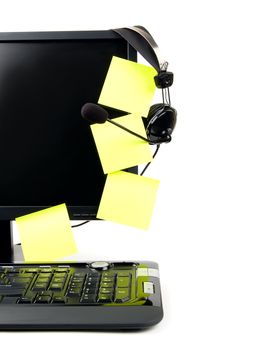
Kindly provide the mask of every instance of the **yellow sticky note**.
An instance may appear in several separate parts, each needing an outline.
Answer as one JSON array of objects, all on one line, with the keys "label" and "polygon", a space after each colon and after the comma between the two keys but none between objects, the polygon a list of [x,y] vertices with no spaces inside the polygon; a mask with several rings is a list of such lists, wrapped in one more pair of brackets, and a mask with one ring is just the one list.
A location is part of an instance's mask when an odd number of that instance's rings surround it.
[{"label": "yellow sticky note", "polygon": [[152,179],[129,173],[120,170],[119,172],[108,174],[97,215],[98,218],[132,226],[141,229],[148,229],[150,223],[159,184],[159,180]]},{"label": "yellow sticky note", "polygon": [[47,209],[42,210],[16,218],[16,222],[20,236],[24,257],[27,262],[57,261],[59,259],[77,252],[77,249],[70,223],[68,212],[65,204],[61,204]]},{"label": "yellow sticky note", "polygon": [[141,64],[113,56],[100,96],[98,103],[104,105],[132,113],[137,113],[142,116],[147,116],[156,88],[154,80],[154,76],[158,74],[154,68]]},{"label": "yellow sticky note", "polygon": [[[152,155],[150,147],[148,143],[135,136],[108,122],[101,124],[97,124],[91,125],[91,128],[98,152],[104,173],[109,173],[124,169],[141,164],[146,163],[152,160]],[[146,138],[146,134],[144,125],[141,116],[133,114],[120,117],[113,119],[118,123]]]}]

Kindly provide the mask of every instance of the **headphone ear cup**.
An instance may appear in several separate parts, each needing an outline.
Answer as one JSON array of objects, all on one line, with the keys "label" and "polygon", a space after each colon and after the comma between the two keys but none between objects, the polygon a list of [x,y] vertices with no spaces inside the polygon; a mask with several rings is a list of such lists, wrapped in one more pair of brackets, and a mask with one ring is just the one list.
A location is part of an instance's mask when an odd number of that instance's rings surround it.
[{"label": "headphone ear cup", "polygon": [[169,105],[160,104],[156,104],[151,106],[146,122],[146,131],[148,136],[151,141],[155,142],[160,140],[170,141],[170,136],[175,128],[177,116],[177,111]]}]

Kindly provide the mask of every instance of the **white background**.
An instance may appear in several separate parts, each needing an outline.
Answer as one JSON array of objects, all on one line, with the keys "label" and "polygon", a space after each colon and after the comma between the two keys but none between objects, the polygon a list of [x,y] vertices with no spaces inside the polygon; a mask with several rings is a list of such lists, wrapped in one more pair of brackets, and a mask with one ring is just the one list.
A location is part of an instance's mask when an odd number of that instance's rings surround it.
[{"label": "white background", "polygon": [[172,100],[179,113],[178,125],[172,143],[164,146],[146,175],[162,180],[151,228],[146,232],[104,222],[91,223],[75,231],[82,255],[92,259],[152,259],[160,263],[165,317],[159,325],[147,331],[132,333],[93,332],[1,333],[1,348],[6,344],[18,346],[22,349],[57,347],[69,349],[79,348],[126,349],[163,348],[171,346],[180,349],[271,349],[271,290],[270,277],[271,257],[270,220],[271,198],[270,136],[271,128],[271,56],[270,45],[271,27],[269,1],[230,0],[224,1],[170,1],[122,0],[100,1],[21,1],[0,1],[0,31],[71,30],[105,29],[136,24],[145,25],[156,39],[175,73],[175,83],[172,89]]}]

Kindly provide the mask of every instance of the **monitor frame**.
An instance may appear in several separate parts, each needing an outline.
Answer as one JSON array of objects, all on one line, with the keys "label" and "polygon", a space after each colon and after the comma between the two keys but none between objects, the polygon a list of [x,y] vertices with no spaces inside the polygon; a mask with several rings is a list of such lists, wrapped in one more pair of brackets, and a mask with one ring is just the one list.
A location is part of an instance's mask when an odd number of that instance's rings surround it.
[{"label": "monitor frame", "polygon": [[[98,30],[93,31],[58,31],[26,32],[0,32],[0,43],[10,42],[59,41],[66,41],[96,40],[107,39],[125,42],[127,46],[127,55],[126,59],[137,62],[137,51],[124,39],[112,30]],[[14,256],[14,252],[12,228],[12,222],[15,218],[29,213],[48,208],[48,206],[0,206],[0,262],[9,263],[13,262],[18,259]],[[98,208],[97,206],[67,206],[69,214],[70,220],[91,220],[96,219],[96,215]],[[139,168],[133,167],[126,170],[130,172],[137,173]]]},{"label": "monitor frame", "polygon": [[[93,31],[63,31],[29,32],[5,32],[0,33],[0,43],[9,42],[17,42],[40,41],[38,42],[47,41],[64,41],[99,40],[104,39],[115,40],[126,43],[127,47],[127,59],[133,61],[137,62],[137,51],[132,46],[116,33],[112,30],[98,30]],[[14,220],[16,217],[47,208],[49,206],[29,206],[0,206],[0,220]],[[97,206],[67,206],[69,214],[71,220],[92,220],[96,218],[97,210]],[[126,170],[133,173],[137,173],[137,167],[133,167]]]}]

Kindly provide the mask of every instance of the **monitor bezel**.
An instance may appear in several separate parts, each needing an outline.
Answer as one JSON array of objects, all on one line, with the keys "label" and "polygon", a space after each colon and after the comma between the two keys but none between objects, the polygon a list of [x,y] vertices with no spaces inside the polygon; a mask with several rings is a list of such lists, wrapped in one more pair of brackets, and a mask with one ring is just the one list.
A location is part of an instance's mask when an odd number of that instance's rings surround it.
[{"label": "monitor bezel", "polygon": [[[65,41],[94,40],[114,40],[127,43],[127,56],[126,58],[132,61],[137,61],[137,51],[127,42],[112,30],[96,30],[94,31],[56,31],[24,32],[4,32],[0,33],[0,43],[11,42],[31,42],[40,41],[38,42],[47,41]],[[0,220],[13,220],[17,217],[40,210],[48,208],[48,206],[15,206],[0,206]],[[96,216],[98,208],[97,206],[68,206],[69,215],[71,220],[91,220],[96,219]],[[133,167],[126,170],[133,173],[137,173],[137,167]]]}]

